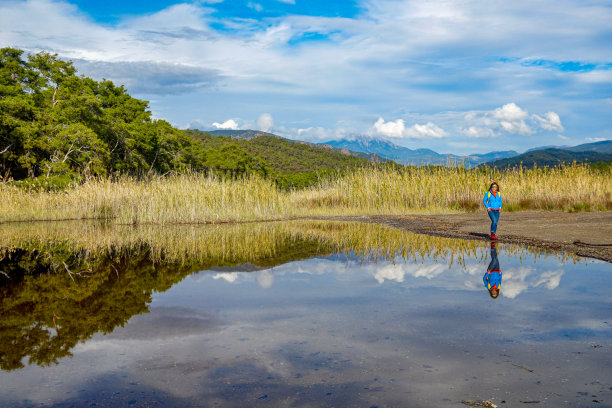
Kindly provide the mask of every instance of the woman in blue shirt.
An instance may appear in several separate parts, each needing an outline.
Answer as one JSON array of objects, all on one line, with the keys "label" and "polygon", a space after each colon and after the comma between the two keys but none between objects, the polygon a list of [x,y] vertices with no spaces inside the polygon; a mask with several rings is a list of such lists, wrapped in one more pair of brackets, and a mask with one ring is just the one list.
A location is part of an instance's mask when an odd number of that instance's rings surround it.
[{"label": "woman in blue shirt", "polygon": [[487,268],[487,272],[483,275],[483,281],[485,286],[489,292],[491,298],[497,298],[499,295],[502,279],[502,274],[500,268],[499,262],[497,256],[496,243],[491,243],[491,260]]},{"label": "woman in blue shirt", "polygon": [[497,183],[493,182],[490,186],[489,190],[485,194],[483,199],[483,203],[487,210],[489,216],[491,220],[491,236],[490,236],[492,240],[497,240],[496,233],[497,226],[500,214],[502,207],[502,201],[501,196],[499,192],[499,187]]}]

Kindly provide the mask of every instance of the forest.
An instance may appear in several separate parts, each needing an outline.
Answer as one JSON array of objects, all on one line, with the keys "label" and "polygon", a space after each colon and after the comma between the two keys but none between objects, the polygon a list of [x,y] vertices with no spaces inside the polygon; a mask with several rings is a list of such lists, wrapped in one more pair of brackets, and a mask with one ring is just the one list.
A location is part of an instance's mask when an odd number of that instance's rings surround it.
[{"label": "forest", "polygon": [[1,48],[0,54],[0,181],[12,181],[22,185],[36,185],[56,188],[96,177],[163,175],[170,173],[194,172],[208,174],[212,173],[234,178],[253,174],[272,179],[280,188],[305,187],[316,183],[321,175],[336,171],[366,165],[367,161],[324,149],[274,137],[244,141],[221,137],[214,137],[202,132],[180,130],[163,120],[152,118],[148,102],[130,96],[125,87],[116,85],[108,80],[98,81],[78,74],[72,63],[47,52],[26,55],[23,50],[12,48]]}]

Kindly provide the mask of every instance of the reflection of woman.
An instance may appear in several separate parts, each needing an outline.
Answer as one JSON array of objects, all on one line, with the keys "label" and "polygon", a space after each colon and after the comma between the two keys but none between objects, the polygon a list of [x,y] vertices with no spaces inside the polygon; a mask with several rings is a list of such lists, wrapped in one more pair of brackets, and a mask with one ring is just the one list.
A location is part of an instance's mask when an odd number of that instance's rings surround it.
[{"label": "reflection of woman", "polygon": [[502,207],[502,201],[501,196],[499,192],[499,187],[497,183],[493,182],[490,186],[489,190],[485,194],[483,199],[483,203],[487,210],[489,216],[491,220],[491,232],[490,236],[492,240],[497,240],[496,233],[497,225]]},{"label": "reflection of woman", "polygon": [[499,262],[497,257],[496,244],[491,242],[491,260],[487,268],[487,272],[483,275],[483,281],[485,286],[489,292],[490,296],[494,299],[498,297],[502,280],[502,274],[500,270]]}]

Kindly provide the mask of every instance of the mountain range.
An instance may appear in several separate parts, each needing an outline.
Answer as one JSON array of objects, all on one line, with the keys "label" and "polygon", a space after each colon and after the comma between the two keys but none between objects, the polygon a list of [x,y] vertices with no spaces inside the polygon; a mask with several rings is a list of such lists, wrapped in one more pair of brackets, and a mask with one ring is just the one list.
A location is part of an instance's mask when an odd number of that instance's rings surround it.
[{"label": "mountain range", "polygon": [[[347,155],[368,160],[374,162],[394,161],[400,164],[409,165],[447,165],[451,163],[461,163],[470,168],[485,164],[490,167],[505,168],[516,166],[521,164],[525,167],[558,165],[562,163],[581,162],[612,162],[612,140],[608,140],[572,146],[542,146],[529,149],[522,153],[513,150],[495,151],[482,154],[460,155],[439,153],[430,149],[412,149],[400,146],[387,139],[378,139],[362,136],[357,136],[349,139],[332,140],[317,144],[309,142],[299,141],[294,142],[315,147],[321,147]],[[236,139],[249,140],[262,136],[274,137],[284,139],[280,136],[264,132],[252,130],[215,130],[206,133],[217,136],[229,136]]]},{"label": "mountain range", "polygon": [[353,139],[345,139],[328,141],[320,144],[323,146],[348,149],[352,151],[356,151],[370,153],[375,153],[384,158],[389,159],[401,164],[410,165],[447,165],[449,162],[458,163],[464,162],[467,167],[472,167],[487,162],[516,156],[520,153],[511,150],[507,151],[496,151],[483,154],[476,154],[464,156],[449,154],[442,154],[430,149],[410,149],[405,147],[399,146],[388,140],[363,137],[357,137]]},{"label": "mountain range", "polygon": [[388,140],[363,137],[358,137],[351,139],[344,139],[325,142],[320,145],[330,147],[377,154],[384,158],[393,160],[401,164],[410,165],[446,165],[450,163],[464,163],[466,167],[474,167],[480,165],[485,165],[502,169],[522,165],[527,168],[538,166],[555,166],[563,163],[582,162],[612,162],[612,140],[608,140],[572,146],[547,146],[532,148],[521,154],[513,150],[501,151],[495,151],[483,154],[475,154],[463,156],[451,154],[441,154],[429,149],[411,149],[397,145]]},{"label": "mountain range", "polygon": [[562,147],[546,148],[526,151],[525,153],[513,157],[492,161],[485,164],[488,166],[503,169],[520,165],[526,168],[549,166],[554,166],[566,163],[578,162],[579,163],[586,162],[590,163],[607,162],[612,162],[612,140],[608,140],[594,143],[583,144],[571,147]]}]

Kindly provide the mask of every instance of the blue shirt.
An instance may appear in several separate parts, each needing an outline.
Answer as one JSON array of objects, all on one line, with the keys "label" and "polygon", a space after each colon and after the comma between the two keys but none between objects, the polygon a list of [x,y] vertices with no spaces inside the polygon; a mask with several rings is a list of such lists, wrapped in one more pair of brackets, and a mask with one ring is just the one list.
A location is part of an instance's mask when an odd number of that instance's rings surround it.
[{"label": "blue shirt", "polygon": [[[486,192],[483,199],[483,203],[485,207],[490,208],[494,210],[501,210],[502,208],[502,199],[500,194],[498,193],[497,192],[495,196],[493,193],[487,192]],[[489,193],[490,193],[490,197],[489,198]]]},{"label": "blue shirt", "polygon": [[494,271],[490,272],[486,272],[483,277],[483,281],[485,286],[489,291],[494,287],[498,290],[500,290],[502,279],[502,275],[501,271]]}]

